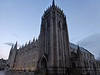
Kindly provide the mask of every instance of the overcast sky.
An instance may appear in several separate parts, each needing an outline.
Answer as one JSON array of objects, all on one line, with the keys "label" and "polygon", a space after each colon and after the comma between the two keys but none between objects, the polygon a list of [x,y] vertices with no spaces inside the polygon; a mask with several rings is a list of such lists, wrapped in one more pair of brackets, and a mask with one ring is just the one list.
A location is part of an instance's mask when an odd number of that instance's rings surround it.
[{"label": "overcast sky", "polygon": [[[9,52],[12,44],[16,42],[17,40],[19,45],[23,45],[24,44],[30,40],[31,40],[35,37],[38,37],[39,33],[40,33],[41,17],[46,9],[47,8],[52,4],[52,0],[0,0],[0,58],[4,58],[7,59],[8,57]],[[98,35],[100,38],[99,32],[100,34],[100,0],[55,0],[55,4],[57,4],[64,12],[67,17],[67,21],[69,34],[69,38],[72,43],[79,44],[82,46],[87,46],[87,44],[91,44],[91,43],[86,41],[92,40],[92,35],[96,36]],[[96,37],[93,38],[94,41],[92,43],[97,43],[95,42],[100,41],[100,39]],[[94,50],[90,50],[90,48],[94,46],[93,44],[85,48],[89,49],[90,52]],[[99,46],[100,46],[100,42],[98,42],[98,46]],[[94,52],[94,54],[97,55],[99,55]],[[94,39],[98,39],[96,41]],[[91,39],[91,40],[89,39],[90,37]],[[97,48],[100,49],[100,48],[99,47]],[[95,35],[96,33],[97,35]]]}]

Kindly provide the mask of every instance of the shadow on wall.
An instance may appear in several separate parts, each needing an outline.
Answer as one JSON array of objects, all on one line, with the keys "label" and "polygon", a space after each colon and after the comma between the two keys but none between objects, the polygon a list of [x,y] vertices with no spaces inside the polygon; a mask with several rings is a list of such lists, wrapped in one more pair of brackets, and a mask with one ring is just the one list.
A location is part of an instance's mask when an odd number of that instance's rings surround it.
[{"label": "shadow on wall", "polygon": [[34,75],[34,72],[29,72],[17,71],[7,71],[6,70],[5,75]]},{"label": "shadow on wall", "polygon": [[[18,71],[6,71],[5,74],[2,73],[2,75],[42,75],[46,75],[46,70],[45,69],[40,71],[33,73],[35,72],[30,72]],[[1,75],[1,72],[0,74]]]}]

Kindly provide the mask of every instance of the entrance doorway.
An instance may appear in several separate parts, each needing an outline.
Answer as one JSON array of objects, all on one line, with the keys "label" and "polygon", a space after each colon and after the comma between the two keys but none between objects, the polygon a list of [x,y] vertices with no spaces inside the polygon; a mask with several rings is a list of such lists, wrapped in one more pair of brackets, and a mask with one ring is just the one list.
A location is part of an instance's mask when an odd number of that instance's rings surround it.
[{"label": "entrance doorway", "polygon": [[46,69],[47,65],[46,60],[44,57],[41,61],[41,67],[42,69]]}]

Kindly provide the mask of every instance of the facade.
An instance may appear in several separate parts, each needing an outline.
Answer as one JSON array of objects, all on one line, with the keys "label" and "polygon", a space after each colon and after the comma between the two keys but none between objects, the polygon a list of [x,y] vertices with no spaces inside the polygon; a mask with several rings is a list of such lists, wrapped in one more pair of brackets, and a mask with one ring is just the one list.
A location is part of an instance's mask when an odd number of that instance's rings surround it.
[{"label": "facade", "polygon": [[36,50],[39,49],[37,47],[37,43],[38,41],[34,39],[33,38],[33,42],[29,42],[29,44],[25,44],[25,46],[20,47],[22,48],[17,49],[17,41],[14,47],[12,46],[9,56],[8,62],[7,65],[9,65],[9,69],[16,70],[28,71],[32,71],[36,69],[37,65],[36,61],[37,63],[37,55],[38,55]]},{"label": "facade", "polygon": [[55,5],[54,0],[53,1],[52,6],[49,7],[44,13],[42,17],[40,34],[38,39],[37,40],[33,39],[33,41],[28,44],[24,44],[26,45],[21,47],[22,48],[17,49],[17,42],[16,45],[14,47],[12,46],[9,56],[7,65],[10,67],[8,68],[12,70],[27,71],[34,71],[38,70],[40,71],[44,69],[46,69],[46,71],[47,75],[62,75],[60,74],[67,75],[87,75],[85,74],[92,75],[97,75],[95,74],[100,73],[100,61],[95,60],[94,55],[92,54],[87,50],[83,48],[69,42],[69,39],[67,27],[66,17],[61,9],[60,9],[56,6]]}]

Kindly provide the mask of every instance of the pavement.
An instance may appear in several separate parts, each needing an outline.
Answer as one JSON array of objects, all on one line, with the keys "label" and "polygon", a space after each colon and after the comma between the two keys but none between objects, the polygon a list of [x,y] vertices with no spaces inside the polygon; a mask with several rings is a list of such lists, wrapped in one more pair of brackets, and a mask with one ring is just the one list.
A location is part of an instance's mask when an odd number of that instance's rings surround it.
[{"label": "pavement", "polygon": [[0,75],[5,75],[5,72],[4,71],[0,71]]}]

